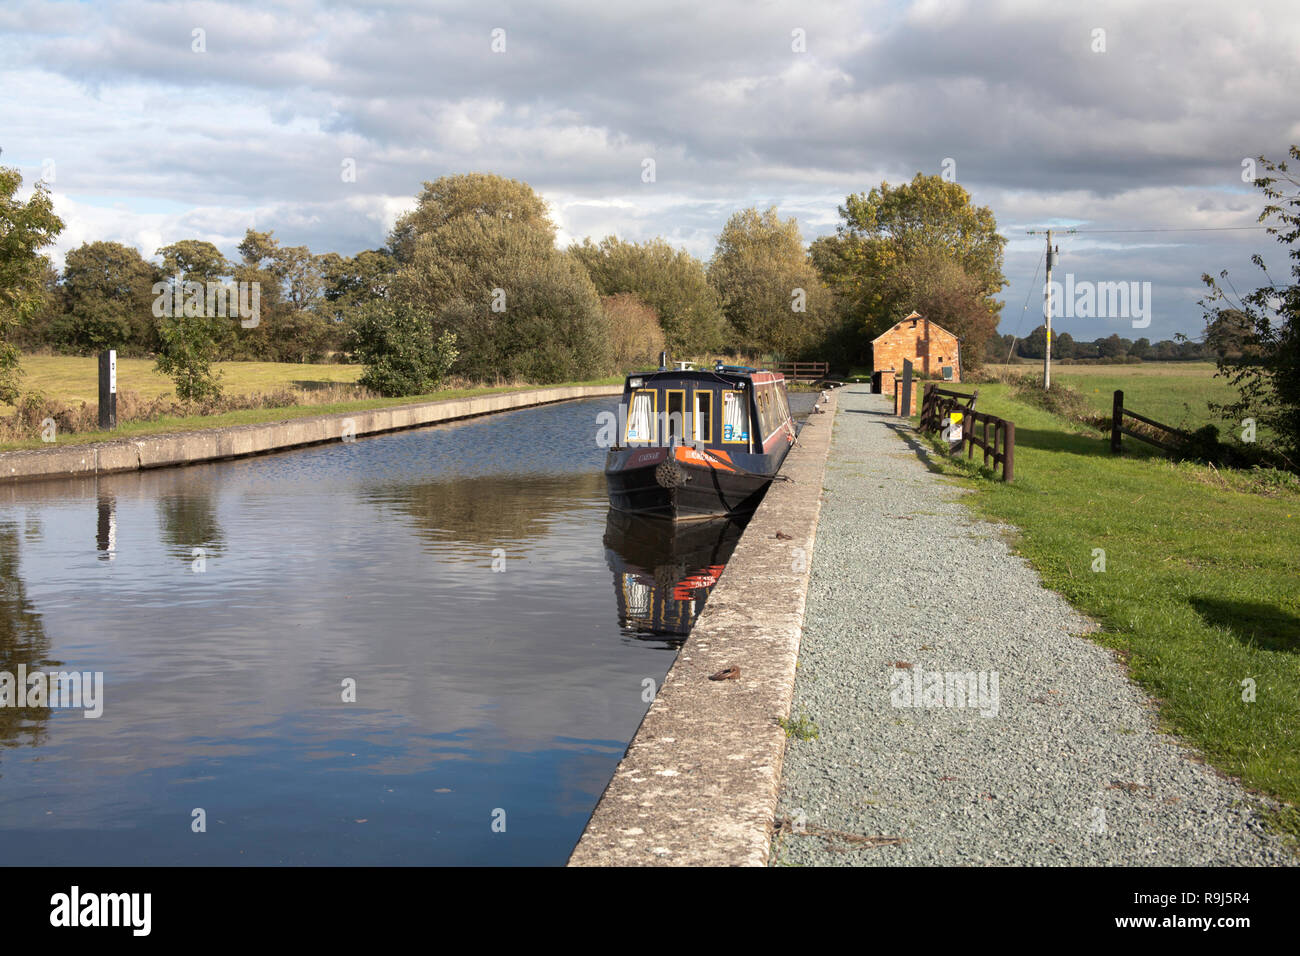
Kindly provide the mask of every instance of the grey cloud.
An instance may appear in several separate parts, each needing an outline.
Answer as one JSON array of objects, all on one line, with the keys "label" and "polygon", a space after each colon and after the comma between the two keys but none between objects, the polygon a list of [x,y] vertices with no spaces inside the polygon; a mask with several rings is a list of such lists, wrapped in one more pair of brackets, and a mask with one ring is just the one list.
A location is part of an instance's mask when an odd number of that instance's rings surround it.
[{"label": "grey cloud", "polygon": [[[173,201],[202,212],[150,222],[149,228],[209,228],[215,236],[238,235],[249,217],[293,242],[348,253],[380,244],[396,204],[410,202],[422,181],[472,168],[528,180],[554,202],[564,235],[661,235],[703,256],[729,213],[746,205],[771,203],[800,218],[806,239],[834,230],[836,205],[847,194],[956,161],[958,180],[1013,233],[1049,222],[1082,221],[1093,227],[1223,225],[1252,221],[1260,201],[1239,176],[1242,157],[1281,154],[1300,134],[1292,99],[1299,77],[1300,24],[1286,4],[1097,4],[1084,12],[1029,3],[941,4],[668,3],[651,7],[593,2],[347,5],[339,3],[161,4],[131,0],[92,6],[28,4],[0,14],[0,49],[24,80],[23,94],[0,105],[7,155],[57,156],[65,194]],[[1180,244],[1088,250],[1078,261],[1109,275],[1141,262],[1170,304],[1169,330],[1199,325],[1192,291],[1201,271],[1217,271],[1273,244],[1257,235],[1193,235]],[[1034,260],[1012,247],[1004,327],[1021,306]],[[658,163],[656,184],[640,183],[640,161],[649,155]],[[190,30],[206,29],[208,54],[190,52]],[[490,52],[492,28],[506,29],[507,54]],[[356,159],[358,183],[341,182],[340,161]],[[1089,50],[1093,27],[1108,31],[1104,55]],[[790,31],[806,30],[808,53],[792,53]]]}]

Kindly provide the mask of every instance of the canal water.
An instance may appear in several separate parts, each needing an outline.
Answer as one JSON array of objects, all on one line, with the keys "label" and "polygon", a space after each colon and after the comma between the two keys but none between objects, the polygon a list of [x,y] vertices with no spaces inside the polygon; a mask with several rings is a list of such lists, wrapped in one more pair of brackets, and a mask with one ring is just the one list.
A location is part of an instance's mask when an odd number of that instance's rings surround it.
[{"label": "canal water", "polygon": [[0,489],[0,671],[103,673],[102,716],[28,699],[24,708],[0,706],[0,864],[563,864],[741,533],[729,522],[679,534],[609,512],[596,436],[598,413],[616,408],[613,398],[566,403],[252,459],[135,474]]}]

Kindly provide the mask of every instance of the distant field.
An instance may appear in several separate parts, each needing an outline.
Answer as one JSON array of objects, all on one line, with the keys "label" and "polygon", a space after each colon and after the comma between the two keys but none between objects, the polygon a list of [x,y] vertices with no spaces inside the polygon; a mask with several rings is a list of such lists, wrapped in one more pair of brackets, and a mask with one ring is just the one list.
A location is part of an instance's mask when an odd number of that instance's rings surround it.
[{"label": "distant field", "polygon": [[[310,389],[336,383],[354,384],[363,370],[358,365],[327,365],[260,362],[223,362],[216,365],[222,375],[222,386],[229,394],[249,394],[273,391],[282,388]],[[71,404],[83,402],[93,405],[98,402],[98,362],[97,357],[23,356],[23,391],[40,390],[48,398]],[[174,386],[170,379],[154,371],[154,360],[118,358],[117,390],[135,392],[148,400],[167,394],[174,397]],[[12,414],[13,406],[0,406],[0,414]]]},{"label": "distant field", "polygon": [[[1171,363],[1134,365],[1053,365],[1053,380],[1067,384],[1080,392],[1101,412],[1108,413],[1112,410],[1113,392],[1118,388],[1125,392],[1125,407],[1174,427],[1196,428],[1212,422],[1225,431],[1224,423],[1209,412],[1208,403],[1235,400],[1236,392],[1223,378],[1214,378],[1214,363]],[[995,365],[986,367],[991,371],[1037,372],[1041,376],[1041,364]]]}]

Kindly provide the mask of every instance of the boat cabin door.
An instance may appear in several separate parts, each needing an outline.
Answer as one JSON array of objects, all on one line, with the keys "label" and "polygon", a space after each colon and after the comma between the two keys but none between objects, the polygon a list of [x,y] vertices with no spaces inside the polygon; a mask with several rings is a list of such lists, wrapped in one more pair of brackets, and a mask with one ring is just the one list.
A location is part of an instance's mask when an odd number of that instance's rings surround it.
[{"label": "boat cabin door", "polygon": [[685,390],[668,389],[666,393],[666,445],[682,444],[686,440],[685,419]]}]

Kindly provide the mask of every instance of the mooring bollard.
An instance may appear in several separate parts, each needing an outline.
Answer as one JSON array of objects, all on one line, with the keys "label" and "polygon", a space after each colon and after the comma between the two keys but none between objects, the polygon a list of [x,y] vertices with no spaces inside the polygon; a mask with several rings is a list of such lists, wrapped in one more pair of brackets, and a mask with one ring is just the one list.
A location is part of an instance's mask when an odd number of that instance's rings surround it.
[{"label": "mooring bollard", "polygon": [[99,356],[99,404],[98,408],[99,426],[100,430],[111,430],[116,428],[117,421],[116,408],[116,351],[109,349],[101,352]]}]

